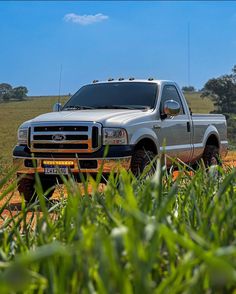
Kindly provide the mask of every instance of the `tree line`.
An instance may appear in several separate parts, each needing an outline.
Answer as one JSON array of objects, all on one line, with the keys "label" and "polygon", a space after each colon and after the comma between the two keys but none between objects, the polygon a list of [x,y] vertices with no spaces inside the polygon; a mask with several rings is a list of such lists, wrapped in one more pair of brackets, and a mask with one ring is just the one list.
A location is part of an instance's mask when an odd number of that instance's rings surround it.
[{"label": "tree line", "polygon": [[7,102],[11,100],[16,100],[20,101],[25,99],[27,96],[28,91],[27,87],[23,86],[14,87],[14,89],[10,84],[6,83],[1,83],[0,86],[0,100]]}]

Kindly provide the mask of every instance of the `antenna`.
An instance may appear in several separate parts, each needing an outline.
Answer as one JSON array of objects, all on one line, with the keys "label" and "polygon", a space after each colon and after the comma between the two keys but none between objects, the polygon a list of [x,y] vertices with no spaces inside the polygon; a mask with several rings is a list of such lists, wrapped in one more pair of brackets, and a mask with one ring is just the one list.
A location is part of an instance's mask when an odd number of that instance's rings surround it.
[{"label": "antenna", "polygon": [[188,58],[187,63],[187,70],[188,82],[188,86],[190,86],[190,22],[188,22],[187,37],[187,60]]},{"label": "antenna", "polygon": [[58,103],[60,103],[61,93],[61,84],[62,70],[62,63],[60,67],[59,83],[59,92],[58,99]]}]

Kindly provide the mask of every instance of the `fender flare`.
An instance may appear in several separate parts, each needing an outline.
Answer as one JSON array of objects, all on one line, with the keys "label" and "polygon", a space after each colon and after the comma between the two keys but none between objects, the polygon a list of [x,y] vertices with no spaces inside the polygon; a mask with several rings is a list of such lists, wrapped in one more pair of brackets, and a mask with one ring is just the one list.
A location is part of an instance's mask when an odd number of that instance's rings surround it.
[{"label": "fender flare", "polygon": [[157,153],[160,153],[160,147],[156,133],[151,129],[149,128],[142,128],[135,131],[135,132],[132,136],[130,140],[130,144],[133,145],[137,145],[140,141],[144,139],[148,139],[152,140],[157,149]]},{"label": "fender flare", "polygon": [[203,139],[203,145],[204,149],[205,149],[207,141],[208,140],[210,136],[214,135],[216,138],[218,142],[218,146],[220,147],[220,144],[219,133],[216,127],[212,125],[211,125],[206,129]]}]

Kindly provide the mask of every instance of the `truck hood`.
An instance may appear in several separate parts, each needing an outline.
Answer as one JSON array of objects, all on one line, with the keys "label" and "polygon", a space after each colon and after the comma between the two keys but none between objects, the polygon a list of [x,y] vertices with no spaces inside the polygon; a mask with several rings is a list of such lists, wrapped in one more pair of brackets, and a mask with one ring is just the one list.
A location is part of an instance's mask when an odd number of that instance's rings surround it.
[{"label": "truck hood", "polygon": [[95,109],[93,110],[77,110],[69,111],[53,112],[40,115],[30,121],[30,122],[34,123],[41,122],[62,122],[69,121],[98,122],[106,126],[113,126],[117,124],[122,125],[126,124],[131,122],[129,121],[136,120],[141,117],[148,117],[153,110],[126,110],[120,109],[122,110],[112,109]]}]

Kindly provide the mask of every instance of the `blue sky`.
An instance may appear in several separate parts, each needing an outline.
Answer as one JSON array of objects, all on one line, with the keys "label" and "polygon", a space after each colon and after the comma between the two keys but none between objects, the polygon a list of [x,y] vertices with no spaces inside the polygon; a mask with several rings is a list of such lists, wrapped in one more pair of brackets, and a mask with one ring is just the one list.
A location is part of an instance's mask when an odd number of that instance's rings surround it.
[{"label": "blue sky", "polygon": [[176,81],[182,86],[188,84],[187,63],[187,27],[190,22],[190,54],[191,60],[190,83],[200,89],[208,79],[229,72],[236,62],[236,2],[216,1],[163,2],[133,1],[93,1],[72,2],[66,1],[57,2],[43,1],[19,1],[12,2],[0,1],[0,82],[8,82],[14,86],[23,85],[27,86],[31,95],[58,94],[60,67],[62,63],[62,76],[61,93],[74,93],[83,83],[88,83],[95,79],[101,80],[110,77],[129,77],[146,78],[150,76],[162,79],[172,79]]}]

